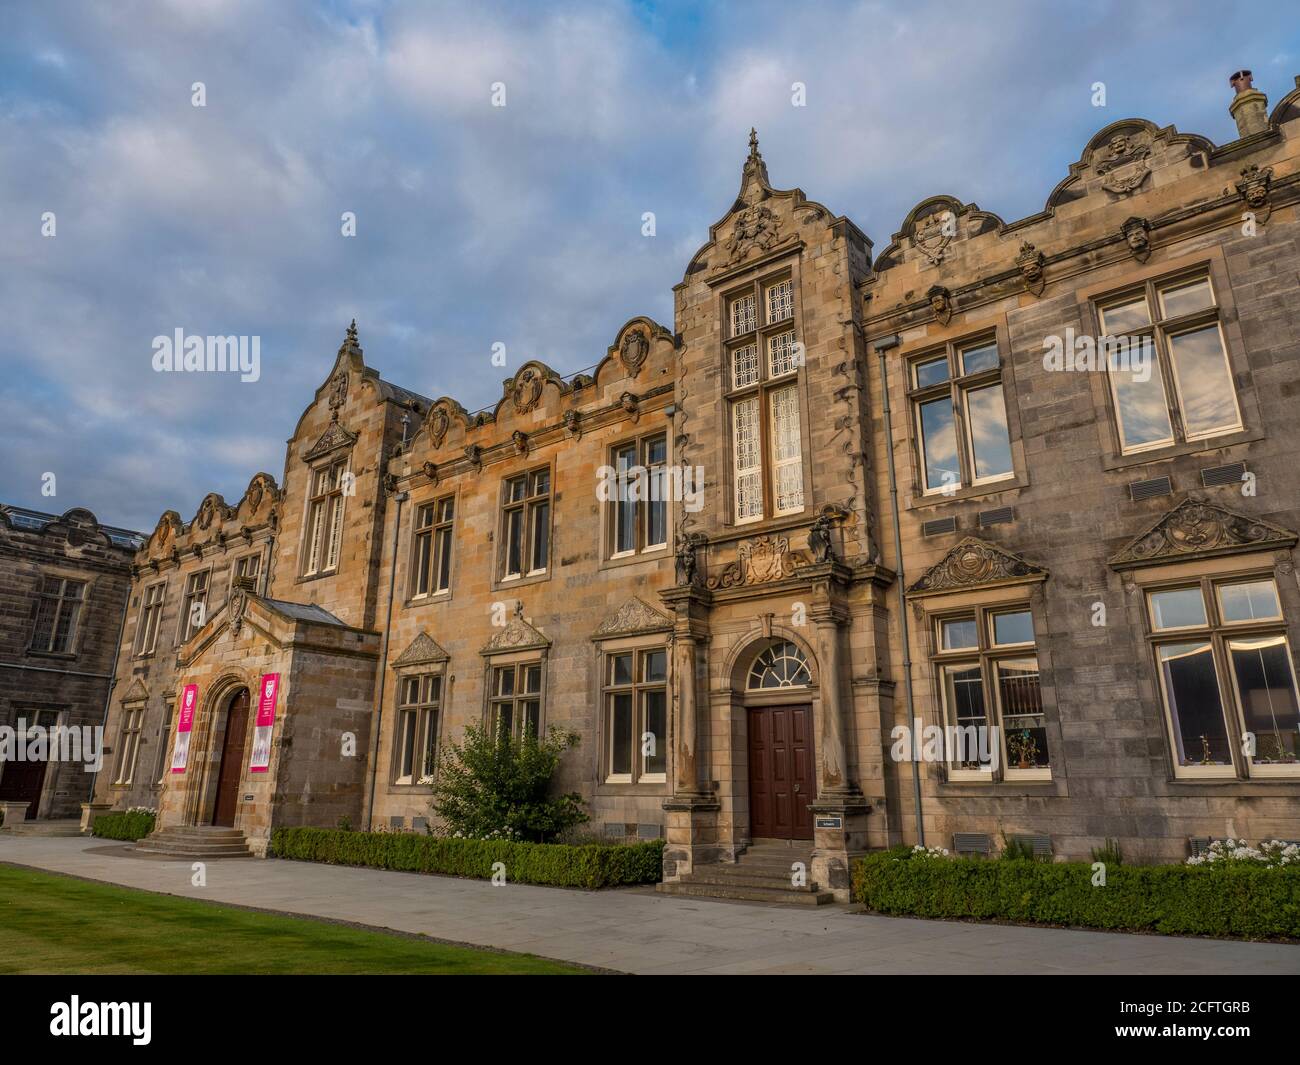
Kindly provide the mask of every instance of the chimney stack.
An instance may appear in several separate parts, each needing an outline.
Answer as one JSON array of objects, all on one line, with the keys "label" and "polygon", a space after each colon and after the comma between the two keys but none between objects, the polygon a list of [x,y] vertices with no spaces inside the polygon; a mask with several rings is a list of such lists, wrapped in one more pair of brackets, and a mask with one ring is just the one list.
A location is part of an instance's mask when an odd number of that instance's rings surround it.
[{"label": "chimney stack", "polygon": [[1229,109],[1242,138],[1265,131],[1269,128],[1267,113],[1267,97],[1263,92],[1253,87],[1252,71],[1243,69],[1231,75],[1229,81],[1236,94]]}]

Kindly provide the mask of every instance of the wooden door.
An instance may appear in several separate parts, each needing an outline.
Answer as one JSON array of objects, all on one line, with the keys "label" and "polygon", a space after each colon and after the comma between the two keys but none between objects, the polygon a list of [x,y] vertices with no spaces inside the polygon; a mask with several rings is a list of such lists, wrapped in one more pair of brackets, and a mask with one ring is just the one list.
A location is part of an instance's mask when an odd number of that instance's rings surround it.
[{"label": "wooden door", "polygon": [[233,827],[239,798],[239,789],[243,770],[249,706],[249,692],[244,688],[232,700],[229,707],[217,783],[217,792],[212,821],[212,825]]},{"label": "wooden door", "polygon": [[38,817],[38,810],[46,769],[46,760],[29,761],[9,761],[4,764],[3,774],[0,778],[0,801],[25,802],[29,804],[26,814],[28,821]]},{"label": "wooden door", "polygon": [[811,706],[804,705],[749,709],[749,734],[750,838],[813,839],[813,824],[809,806],[814,796],[813,778]]}]

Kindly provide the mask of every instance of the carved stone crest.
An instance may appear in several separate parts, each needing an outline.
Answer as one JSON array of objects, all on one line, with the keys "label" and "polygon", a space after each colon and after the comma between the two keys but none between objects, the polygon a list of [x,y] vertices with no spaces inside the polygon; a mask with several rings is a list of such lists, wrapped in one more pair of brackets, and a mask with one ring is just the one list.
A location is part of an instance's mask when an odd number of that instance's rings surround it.
[{"label": "carved stone crest", "polygon": [[426,424],[431,447],[438,448],[442,446],[450,427],[450,416],[445,407],[440,404],[430,411]]},{"label": "carved stone crest", "polygon": [[545,635],[519,616],[513,618],[493,636],[479,653],[486,655],[502,652],[549,647],[552,642]]},{"label": "carved stone crest", "polygon": [[1109,565],[1118,568],[1159,561],[1227,554],[1239,551],[1288,547],[1296,543],[1297,534],[1261,519],[1233,512],[1212,503],[1189,498],[1164,515],[1153,527],[1129,543],[1109,560]]},{"label": "carved stone crest", "polygon": [[1117,195],[1126,195],[1140,187],[1150,173],[1149,157],[1152,148],[1130,135],[1121,133],[1112,137],[1107,146],[1105,159],[1096,165],[1096,171],[1102,179],[1101,184],[1104,189]]},{"label": "carved stone crest", "polygon": [[346,372],[340,372],[331,381],[328,403],[336,418],[338,410],[346,403],[348,385],[348,377]]},{"label": "carved stone crest", "polygon": [[956,235],[956,216],[951,210],[943,209],[935,212],[920,220],[914,230],[913,241],[931,265],[937,265],[942,262],[947,248]]},{"label": "carved stone crest", "polygon": [[542,397],[543,383],[541,375],[534,367],[528,366],[520,370],[514,380],[511,395],[513,405],[516,413],[528,413],[536,407]]},{"label": "carved stone crest", "polygon": [[1045,287],[1045,256],[1033,244],[1026,241],[1022,243],[1016,261],[1025,289],[1036,297],[1041,295]]},{"label": "carved stone crest", "polygon": [[649,341],[644,331],[640,329],[631,329],[624,335],[620,348],[620,360],[628,376],[635,378],[643,364],[649,352]]},{"label": "carved stone crest", "polygon": [[1149,259],[1152,250],[1150,239],[1150,224],[1146,219],[1138,217],[1130,217],[1122,225],[1121,230],[1131,255],[1139,262],[1144,263]]},{"label": "carved stone crest", "polygon": [[241,630],[247,610],[249,596],[247,591],[237,587],[231,594],[229,604],[229,622],[232,633],[237,636]]},{"label": "carved stone crest", "polygon": [[765,205],[758,203],[747,207],[738,215],[733,225],[731,236],[724,245],[730,263],[738,262],[755,250],[763,252],[771,248],[779,238],[780,219]]},{"label": "carved stone crest", "polygon": [[994,544],[972,537],[967,537],[954,546],[941,560],[925,572],[908,590],[909,595],[927,595],[969,588],[1047,579],[1047,571],[1026,561],[1021,557]]},{"label": "carved stone crest", "polygon": [[718,576],[709,578],[706,585],[710,589],[721,589],[737,586],[759,584],[784,579],[794,575],[795,570],[804,560],[799,553],[790,550],[788,537],[764,536],[742,543],[738,548],[736,560],[726,566]]}]

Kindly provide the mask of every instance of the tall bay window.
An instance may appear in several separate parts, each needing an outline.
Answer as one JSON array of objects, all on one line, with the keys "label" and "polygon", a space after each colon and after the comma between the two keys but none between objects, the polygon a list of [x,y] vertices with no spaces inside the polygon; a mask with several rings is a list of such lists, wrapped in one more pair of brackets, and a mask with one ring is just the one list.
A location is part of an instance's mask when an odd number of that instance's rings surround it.
[{"label": "tall bay window", "polygon": [[666,548],[668,540],[666,490],[667,437],[663,432],[618,445],[613,449],[611,465],[615,475],[615,489],[610,504],[610,558],[616,558]]},{"label": "tall bay window", "polygon": [[140,740],[144,709],[144,703],[135,703],[124,706],[124,714],[120,737],[118,763],[114,783],[121,785],[130,785],[133,781]]},{"label": "tall bay window", "polygon": [[666,779],[667,753],[667,703],[666,680],[667,651],[662,648],[613,652],[605,655],[605,682],[603,696],[605,707],[605,769],[607,783],[663,783]]},{"label": "tall bay window", "polygon": [[137,631],[136,655],[152,654],[155,650],[164,604],[166,582],[157,582],[144,590]]},{"label": "tall bay window", "polygon": [[317,468],[312,475],[312,493],[309,501],[306,533],[304,577],[337,571],[340,556],[343,520],[346,460],[340,459],[328,465]]},{"label": "tall bay window", "polygon": [[506,479],[503,485],[501,540],[501,580],[511,580],[544,574],[548,568],[551,501],[551,476],[548,467]]},{"label": "tall bay window", "polygon": [[74,648],[78,622],[84,601],[85,582],[47,575],[43,579],[37,606],[33,635],[30,647],[31,651],[44,654],[71,654]]},{"label": "tall bay window", "polygon": [[918,443],[921,482],[924,494],[951,493],[960,489],[1008,479],[1014,476],[999,352],[995,337],[973,343],[950,344],[943,350],[914,359],[909,366],[909,386]]},{"label": "tall bay window", "polygon": [[796,336],[791,278],[756,283],[750,290],[732,294],[727,303],[728,336],[725,371],[732,444],[734,521],[739,524],[800,512],[804,509],[804,494],[798,370],[802,360]]},{"label": "tall bay window", "polygon": [[945,751],[951,780],[993,780],[998,762],[1003,780],[1050,781],[1051,762],[1031,610],[1025,605],[986,608],[936,620],[934,663],[945,720]]},{"label": "tall bay window", "polygon": [[1122,453],[1135,453],[1239,431],[1243,426],[1213,284],[1207,274],[1157,281],[1102,302],[1098,307],[1103,334],[1112,340],[1105,344],[1108,376]]},{"label": "tall bay window", "polygon": [[180,624],[180,643],[186,643],[206,623],[210,570],[202,570],[190,574],[187,579],[183,596]]},{"label": "tall bay window", "polygon": [[394,772],[394,782],[398,784],[412,784],[426,780],[434,774],[437,761],[438,727],[442,696],[442,676],[439,672],[404,676],[400,680]]},{"label": "tall bay window", "polygon": [[1147,592],[1148,618],[1160,687],[1173,753],[1176,777],[1275,777],[1300,775],[1300,709],[1293,663],[1276,585],[1271,576],[1200,581]]},{"label": "tall bay window", "polygon": [[490,670],[490,724],[495,734],[519,738],[539,735],[542,699],[542,665],[538,662],[494,666]]},{"label": "tall bay window", "polygon": [[421,505],[416,509],[415,518],[412,599],[448,593],[450,585],[455,502],[451,496]]}]

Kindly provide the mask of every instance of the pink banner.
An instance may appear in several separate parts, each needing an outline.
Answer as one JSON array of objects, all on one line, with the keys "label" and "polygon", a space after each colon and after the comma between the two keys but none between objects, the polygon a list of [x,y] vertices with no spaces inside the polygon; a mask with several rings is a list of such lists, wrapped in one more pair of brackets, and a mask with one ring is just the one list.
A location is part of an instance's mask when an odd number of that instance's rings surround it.
[{"label": "pink banner", "polygon": [[171,763],[171,773],[182,773],[186,771],[190,741],[194,718],[197,707],[197,684],[188,684],[183,688],[182,699],[177,722],[177,730]]},{"label": "pink banner", "polygon": [[280,675],[276,672],[262,675],[259,687],[259,699],[256,717],[253,747],[249,768],[251,772],[267,772],[269,768],[271,745]]}]

